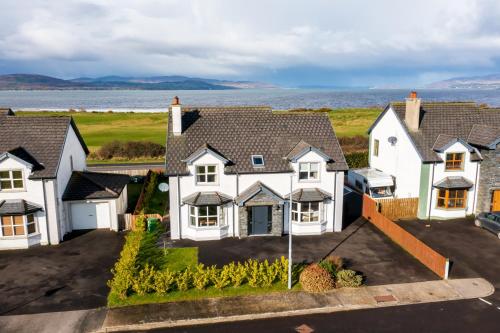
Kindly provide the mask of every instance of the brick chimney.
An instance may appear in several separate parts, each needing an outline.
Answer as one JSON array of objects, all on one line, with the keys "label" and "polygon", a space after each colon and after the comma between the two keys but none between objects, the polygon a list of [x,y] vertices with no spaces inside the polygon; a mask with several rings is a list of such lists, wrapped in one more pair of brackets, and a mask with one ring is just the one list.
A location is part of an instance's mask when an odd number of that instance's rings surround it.
[{"label": "brick chimney", "polygon": [[173,135],[177,136],[182,134],[182,113],[180,101],[178,96],[175,96],[172,101],[171,108],[170,106],[170,110],[172,113],[172,125]]},{"label": "brick chimney", "polygon": [[420,119],[420,115],[421,99],[416,97],[418,92],[412,91],[409,96],[406,100],[405,119],[406,124],[410,131],[418,131],[419,127]]}]

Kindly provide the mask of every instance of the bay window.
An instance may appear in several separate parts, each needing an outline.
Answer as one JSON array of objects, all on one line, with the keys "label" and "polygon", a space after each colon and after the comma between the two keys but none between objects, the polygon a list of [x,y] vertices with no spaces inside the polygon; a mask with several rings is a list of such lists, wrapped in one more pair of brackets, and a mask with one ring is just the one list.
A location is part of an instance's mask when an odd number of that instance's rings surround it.
[{"label": "bay window", "polygon": [[0,223],[1,221],[1,236],[7,237],[10,236],[24,236],[36,233],[37,231],[36,220],[33,214],[29,214],[27,215],[5,216],[1,216]]},{"label": "bay window", "polygon": [[308,222],[320,222],[320,215],[322,218],[321,212],[323,204],[320,202],[292,202],[292,221],[295,222],[307,223]]},{"label": "bay window", "polygon": [[197,184],[215,184],[217,181],[217,166],[215,165],[199,165],[201,166],[196,166],[196,180]]},{"label": "bay window", "polygon": [[24,189],[23,174],[22,170],[2,170],[4,171],[0,171],[0,190],[15,190]]},{"label": "bay window", "polygon": [[215,227],[224,225],[224,210],[222,206],[214,206],[189,206],[189,217],[190,225],[194,227]]},{"label": "bay window", "polygon": [[308,162],[306,163],[299,163],[299,180],[318,180],[319,178],[319,163],[315,162]]}]

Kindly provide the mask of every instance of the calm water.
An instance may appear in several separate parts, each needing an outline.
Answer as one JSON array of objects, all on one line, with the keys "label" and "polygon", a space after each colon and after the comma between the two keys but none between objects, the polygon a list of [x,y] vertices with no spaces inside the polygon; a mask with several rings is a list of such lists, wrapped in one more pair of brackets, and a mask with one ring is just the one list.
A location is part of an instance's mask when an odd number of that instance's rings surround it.
[{"label": "calm water", "polygon": [[[408,95],[409,90],[338,90],[316,89],[252,89],[250,90],[199,91],[132,91],[128,90],[92,91],[0,91],[0,107],[10,107],[15,110],[54,110],[85,109],[89,111],[158,111],[167,109],[173,96],[178,95],[184,105],[268,105],[276,109],[332,107],[353,107],[384,106],[390,101],[401,100]],[[500,90],[419,90],[419,96],[426,100],[451,101],[473,101],[490,105],[500,107]]]}]

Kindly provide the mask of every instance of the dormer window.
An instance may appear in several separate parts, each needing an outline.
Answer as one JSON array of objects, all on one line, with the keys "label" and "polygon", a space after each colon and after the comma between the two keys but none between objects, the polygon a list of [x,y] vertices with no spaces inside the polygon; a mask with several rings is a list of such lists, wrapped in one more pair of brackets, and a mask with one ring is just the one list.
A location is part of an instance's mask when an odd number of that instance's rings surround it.
[{"label": "dormer window", "polygon": [[215,165],[198,165],[200,166],[196,166],[196,180],[197,184],[215,184],[217,181],[217,166]]},{"label": "dormer window", "polygon": [[318,180],[319,178],[319,163],[315,162],[308,162],[306,163],[299,163],[299,180],[302,181],[309,181]]},{"label": "dormer window", "polygon": [[263,167],[264,165],[264,159],[262,155],[252,155],[252,163],[253,167]]},{"label": "dormer window", "polygon": [[0,190],[20,190],[24,189],[23,175],[22,170],[2,170],[4,171],[0,171]]},{"label": "dormer window", "polygon": [[463,170],[464,154],[465,153],[447,153],[446,156],[446,161],[445,170],[448,171],[458,171]]}]

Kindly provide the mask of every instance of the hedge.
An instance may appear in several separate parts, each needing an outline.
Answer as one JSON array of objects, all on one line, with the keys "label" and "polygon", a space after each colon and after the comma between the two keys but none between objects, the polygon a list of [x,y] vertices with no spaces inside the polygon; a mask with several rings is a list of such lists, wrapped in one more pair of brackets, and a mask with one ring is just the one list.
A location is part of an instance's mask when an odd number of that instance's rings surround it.
[{"label": "hedge", "polygon": [[155,158],[164,156],[165,152],[165,147],[162,145],[157,143],[146,141],[111,141],[113,142],[106,143],[90,156],[95,159],[104,159],[102,160],[117,158],[133,159],[136,158]]},{"label": "hedge", "polygon": [[369,166],[368,157],[368,151],[363,151],[365,152],[356,152],[345,154],[345,158],[348,164],[349,168],[362,168],[367,167]]}]

